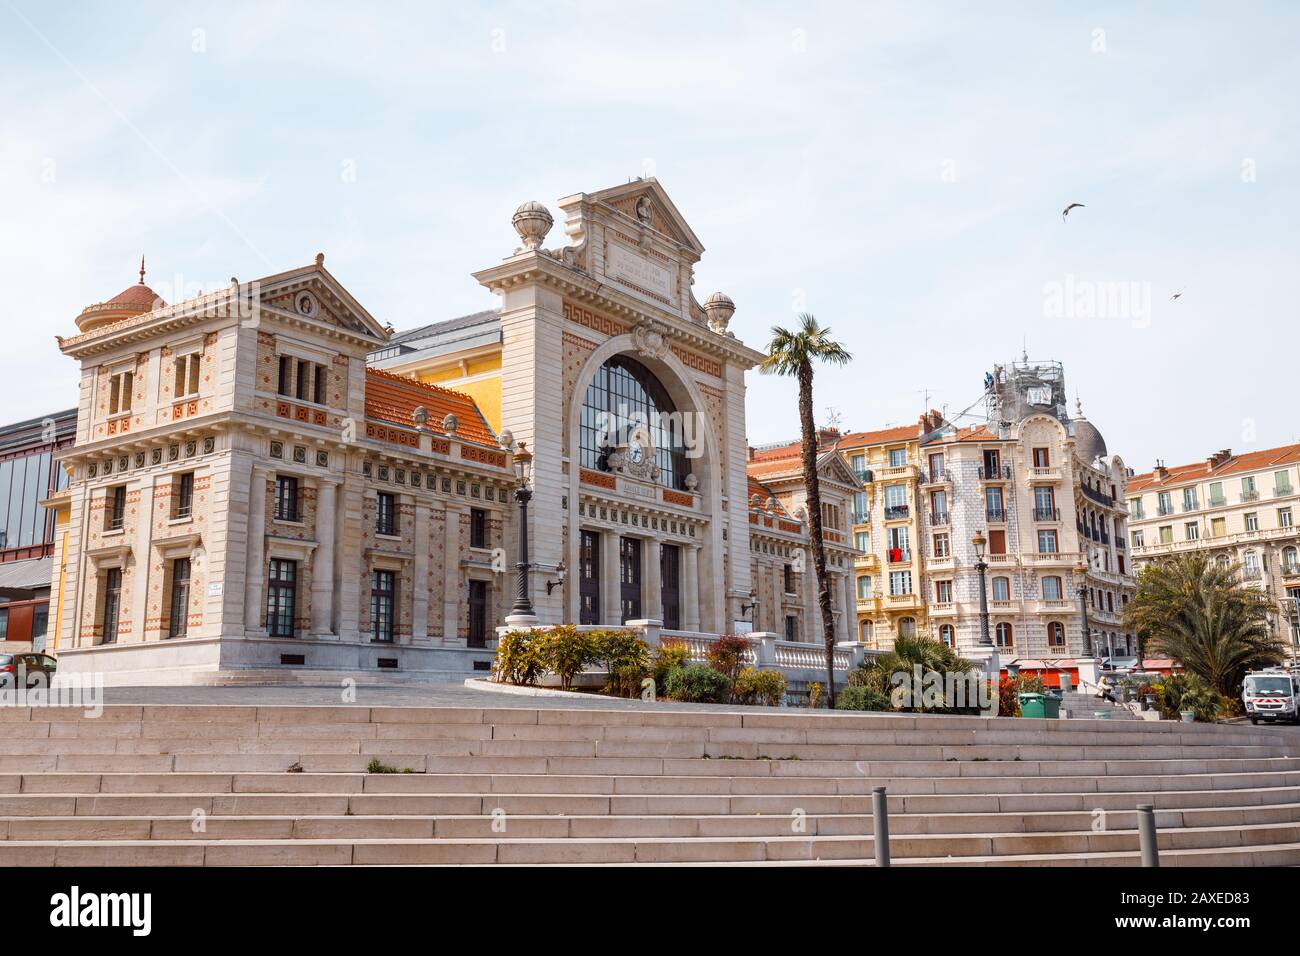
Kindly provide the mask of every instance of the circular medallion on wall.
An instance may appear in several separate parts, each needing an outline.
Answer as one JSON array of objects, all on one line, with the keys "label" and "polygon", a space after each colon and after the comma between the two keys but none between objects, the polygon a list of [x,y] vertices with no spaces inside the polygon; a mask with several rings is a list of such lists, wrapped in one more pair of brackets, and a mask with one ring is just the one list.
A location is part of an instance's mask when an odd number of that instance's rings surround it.
[{"label": "circular medallion on wall", "polygon": [[318,306],[314,296],[309,292],[304,291],[299,293],[295,299],[295,306],[297,311],[301,314],[308,317],[313,317],[317,314]]}]

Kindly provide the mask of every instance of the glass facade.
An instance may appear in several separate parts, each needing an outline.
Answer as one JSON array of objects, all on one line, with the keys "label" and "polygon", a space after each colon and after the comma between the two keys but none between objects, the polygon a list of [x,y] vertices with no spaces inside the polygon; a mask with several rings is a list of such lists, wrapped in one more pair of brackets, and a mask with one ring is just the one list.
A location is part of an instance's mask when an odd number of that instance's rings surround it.
[{"label": "glass facade", "polygon": [[655,451],[655,461],[660,469],[659,482],[666,487],[683,490],[690,470],[686,452],[684,423],[667,392],[649,370],[628,356],[620,355],[610,359],[598,369],[587,389],[582,406],[580,432],[581,466],[587,469],[609,471],[607,456],[640,425],[647,430]]},{"label": "glass facade", "polygon": [[67,486],[68,480],[65,469],[55,466],[52,450],[45,451],[0,461],[0,550],[41,545],[52,541],[53,516],[38,503],[48,497],[51,493]]}]

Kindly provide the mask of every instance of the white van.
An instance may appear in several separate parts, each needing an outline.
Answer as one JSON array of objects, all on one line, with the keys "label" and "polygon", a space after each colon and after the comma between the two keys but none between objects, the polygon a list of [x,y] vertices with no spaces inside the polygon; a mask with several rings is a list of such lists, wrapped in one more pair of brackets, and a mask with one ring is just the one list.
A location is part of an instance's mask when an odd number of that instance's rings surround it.
[{"label": "white van", "polygon": [[1249,673],[1244,680],[1242,697],[1246,712],[1252,724],[1257,724],[1262,720],[1270,722],[1284,720],[1294,722],[1300,720],[1300,676],[1280,667]]}]

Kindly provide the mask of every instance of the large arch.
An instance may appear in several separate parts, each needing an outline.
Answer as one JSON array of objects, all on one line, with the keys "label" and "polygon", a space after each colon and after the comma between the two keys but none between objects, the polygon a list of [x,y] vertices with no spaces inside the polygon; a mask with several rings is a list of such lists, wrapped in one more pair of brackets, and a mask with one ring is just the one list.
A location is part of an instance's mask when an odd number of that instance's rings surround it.
[{"label": "large arch", "polygon": [[[715,432],[704,398],[686,365],[668,349],[653,355],[641,350],[631,333],[607,339],[588,355],[577,375],[573,395],[564,396],[565,453],[570,464],[568,477],[570,530],[565,559],[569,568],[579,567],[578,503],[581,499],[580,435],[581,409],[587,388],[599,368],[615,356],[625,354],[639,362],[660,382],[679,413],[694,415],[704,451],[700,457],[691,459],[691,472],[699,481],[695,492],[699,497],[700,515],[709,525],[701,549],[698,580],[701,630],[718,631],[723,627],[725,580],[721,519],[722,511],[723,475],[719,437]],[[577,620],[579,596],[577,587],[566,588],[565,604],[566,620]]]}]

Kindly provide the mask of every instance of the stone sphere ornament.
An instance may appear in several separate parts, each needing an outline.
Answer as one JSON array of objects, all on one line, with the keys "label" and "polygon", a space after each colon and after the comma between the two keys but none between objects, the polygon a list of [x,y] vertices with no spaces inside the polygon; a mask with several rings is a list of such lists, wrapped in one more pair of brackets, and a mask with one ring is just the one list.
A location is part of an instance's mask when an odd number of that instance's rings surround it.
[{"label": "stone sphere ornament", "polygon": [[443,431],[449,435],[454,435],[459,426],[459,421],[457,417],[454,413],[449,413],[444,417],[443,424]]},{"label": "stone sphere ornament", "polygon": [[715,292],[706,299],[702,306],[707,316],[710,328],[715,332],[721,334],[726,332],[729,323],[736,310],[735,302],[724,293]]},{"label": "stone sphere ornament", "polygon": [[512,217],[512,223],[523,243],[523,249],[530,251],[540,248],[554,223],[553,217],[543,204],[535,201],[529,201],[519,206]]}]

